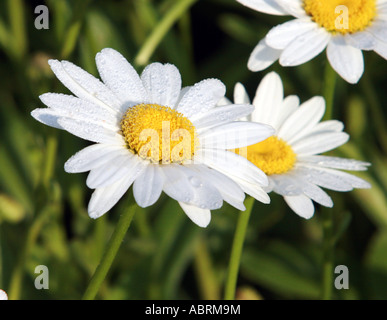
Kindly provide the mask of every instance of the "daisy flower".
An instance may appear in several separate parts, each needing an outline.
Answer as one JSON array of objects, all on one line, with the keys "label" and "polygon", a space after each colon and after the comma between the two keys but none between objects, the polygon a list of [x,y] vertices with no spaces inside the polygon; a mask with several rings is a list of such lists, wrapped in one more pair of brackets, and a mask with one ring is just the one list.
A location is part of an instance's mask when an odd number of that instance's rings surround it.
[{"label": "daisy flower", "polygon": [[8,296],[6,292],[4,290],[0,289],[0,300],[8,300]]},{"label": "daisy flower", "polygon": [[[332,207],[333,203],[331,199],[320,187],[338,191],[349,191],[355,188],[371,188],[369,183],[355,176],[337,169],[356,171],[366,170],[369,163],[343,158],[319,155],[319,154],[333,149],[347,142],[349,135],[343,131],[343,125],[341,121],[331,120],[320,122],[325,110],[325,101],[322,97],[316,96],[300,105],[298,97],[293,95],[283,98],[283,86],[280,78],[276,73],[272,72],[264,77],[257,90],[253,103],[255,109],[247,119],[256,122],[271,125],[275,130],[275,134],[262,142],[249,146],[244,151],[244,156],[267,174],[269,181],[269,186],[264,190],[268,192],[273,191],[281,195],[292,210],[300,216],[308,219],[314,215],[314,206],[312,200],[326,207]],[[249,103],[249,98],[243,85],[239,83],[235,86],[234,95],[234,103]],[[241,154],[241,150],[234,150]]]},{"label": "daisy flower", "polygon": [[364,71],[364,64],[362,50],[372,50],[387,60],[387,0],[236,0],[242,4],[257,11],[274,15],[290,15],[296,18],[274,27],[258,44],[252,52],[248,61],[248,68],[252,71],[259,71],[268,67],[278,59],[281,66],[297,66],[310,60],[326,49],[327,57],[333,69],[344,79],[350,83],[357,83]]},{"label": "daisy flower", "polygon": [[[266,125],[233,121],[252,112],[253,105],[228,105],[221,108],[214,108],[219,99],[225,95],[225,86],[218,79],[208,79],[182,89],[180,73],[176,67],[170,64],[152,63],[145,68],[140,76],[126,59],[114,49],[106,48],[97,54],[96,62],[101,81],[68,61],[49,60],[49,64],[57,77],[75,96],[48,92],[39,97],[48,108],[35,109],[32,113],[33,117],[46,125],[65,130],[81,138],[95,143],[78,152],[65,163],[65,170],[70,173],[89,172],[86,183],[88,187],[95,189],[88,206],[88,212],[91,218],[98,218],[112,208],[133,184],[134,199],[140,207],[146,207],[155,203],[163,191],[170,197],[178,201],[183,210],[193,222],[202,227],[207,226],[211,219],[210,210],[220,208],[224,201],[243,211],[244,191],[227,175],[239,177],[259,187],[268,183],[265,174],[244,158],[226,150],[231,148],[261,141],[273,134],[273,129]],[[260,200],[266,203],[270,199],[262,189]]]}]

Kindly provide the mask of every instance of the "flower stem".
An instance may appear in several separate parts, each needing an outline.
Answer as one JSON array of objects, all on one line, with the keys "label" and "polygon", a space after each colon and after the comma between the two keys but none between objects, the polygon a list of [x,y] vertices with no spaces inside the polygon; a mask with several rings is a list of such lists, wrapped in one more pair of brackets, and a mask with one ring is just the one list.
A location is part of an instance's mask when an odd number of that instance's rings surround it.
[{"label": "flower stem", "polygon": [[196,275],[197,275],[200,293],[203,300],[219,300],[220,296],[220,292],[216,275],[215,275],[211,259],[206,242],[203,238],[200,238],[195,251],[195,255],[194,266]]},{"label": "flower stem", "polygon": [[106,276],[111,266],[118,251],[135,213],[136,205],[134,201],[125,212],[121,215],[114,232],[111,237],[104,254],[82,298],[84,300],[93,300],[96,296],[100,287]]},{"label": "flower stem", "polygon": [[326,111],[323,120],[328,120],[332,119],[333,111],[333,106],[335,89],[336,79],[336,73],[330,65],[328,61],[326,63],[324,74],[324,82],[323,93],[326,103]]},{"label": "flower stem", "polygon": [[137,55],[134,60],[134,63],[137,65],[142,66],[147,64],[151,56],[157,47],[168,31],[179,18],[179,17],[183,15],[185,11],[189,9],[197,0],[180,0],[175,3],[163,18],[154,28],[152,32],[143,45],[140,49]]},{"label": "flower stem", "polygon": [[321,296],[323,300],[330,300],[332,296],[333,279],[334,249],[334,244],[333,221],[333,210],[329,208],[325,209],[325,207],[322,211],[323,223],[323,235],[324,239],[323,244],[323,255],[322,278],[322,291]]},{"label": "flower stem", "polygon": [[226,281],[224,297],[225,300],[231,300],[235,299],[236,286],[243,247],[249,220],[255,199],[251,197],[246,200],[246,209],[244,212],[240,212],[233,241],[231,254],[229,263],[229,267]]},{"label": "flower stem", "polygon": [[[329,208],[322,208],[323,230],[323,252],[322,275],[322,299],[326,300],[330,300],[332,295],[333,279],[334,248],[334,232],[333,209]],[[337,74],[335,72],[327,61],[326,64],[324,78],[324,95],[326,102],[326,111],[323,120],[328,120],[332,119],[333,111],[333,107],[335,88]]]}]

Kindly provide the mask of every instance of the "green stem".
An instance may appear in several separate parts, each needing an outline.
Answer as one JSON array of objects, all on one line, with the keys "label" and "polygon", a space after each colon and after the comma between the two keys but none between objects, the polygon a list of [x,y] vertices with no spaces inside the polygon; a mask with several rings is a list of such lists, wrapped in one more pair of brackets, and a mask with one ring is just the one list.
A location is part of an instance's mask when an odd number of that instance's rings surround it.
[{"label": "green stem", "polygon": [[203,300],[219,300],[220,296],[218,283],[217,278],[214,272],[210,255],[205,241],[200,237],[195,253],[195,258],[194,262],[195,272],[198,279],[199,289]]},{"label": "green stem", "polygon": [[52,177],[54,173],[57,153],[58,145],[57,133],[55,132],[50,133],[47,139],[46,152],[46,161],[43,169],[42,178],[43,187],[48,188]]},{"label": "green stem", "polygon": [[109,270],[118,251],[135,213],[136,205],[134,201],[125,212],[121,216],[118,222],[115,230],[108,244],[104,254],[86,290],[82,299],[85,300],[93,300],[96,296],[100,287],[106,276]]},{"label": "green stem", "polygon": [[17,61],[21,61],[24,57],[26,53],[27,49],[27,42],[26,29],[24,8],[25,4],[20,0],[8,0],[8,12],[10,19],[10,25],[12,36],[12,42],[11,40],[12,46],[13,54]]},{"label": "green stem", "polygon": [[[334,232],[333,209],[329,208],[323,208],[322,212],[323,226],[323,253],[322,276],[322,299],[326,300],[330,300],[332,295],[333,281],[334,246]],[[327,61],[326,64],[324,78],[324,95],[326,102],[326,111],[323,120],[328,120],[332,119],[335,88],[336,80],[337,76],[335,72]]]},{"label": "green stem", "polygon": [[139,66],[143,66],[147,64],[150,58],[157,47],[168,31],[174,24],[184,13],[187,10],[198,0],[180,0],[175,3],[163,18],[154,28],[152,32],[143,45],[140,49],[137,55],[134,60],[134,63]]},{"label": "green stem", "polygon": [[224,299],[227,300],[231,300],[235,299],[236,286],[243,247],[249,220],[255,199],[251,197],[246,200],[246,209],[244,212],[240,212],[233,241],[231,254],[229,263],[229,267],[227,276],[226,281]]},{"label": "green stem", "polygon": [[377,93],[370,77],[365,76],[363,81],[361,81],[362,88],[364,93],[366,97],[367,104],[370,110],[370,116],[371,118],[378,137],[380,140],[380,145],[387,154],[387,132],[385,123],[385,119],[383,111],[383,107],[378,98],[378,94]]},{"label": "green stem", "polygon": [[328,120],[332,119],[333,111],[333,107],[335,88],[336,80],[337,76],[336,73],[330,65],[328,61],[326,63],[324,75],[324,84],[323,93],[326,103],[326,111],[323,120]]},{"label": "green stem", "polygon": [[328,208],[322,210],[323,224],[323,235],[324,239],[323,244],[323,249],[322,288],[322,300],[330,300],[332,296],[333,280],[334,258],[334,246],[333,213],[332,209]]}]

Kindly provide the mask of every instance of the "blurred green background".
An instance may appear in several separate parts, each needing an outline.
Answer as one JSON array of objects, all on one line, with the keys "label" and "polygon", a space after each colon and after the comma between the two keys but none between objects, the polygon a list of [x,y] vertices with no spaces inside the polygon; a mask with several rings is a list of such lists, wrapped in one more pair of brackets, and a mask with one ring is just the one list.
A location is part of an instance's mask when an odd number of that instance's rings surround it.
[{"label": "blurred green background", "polygon": [[[85,186],[86,174],[67,174],[62,167],[68,158],[89,143],[67,133],[40,124],[29,115],[32,110],[44,106],[37,97],[46,92],[68,92],[50,70],[46,60],[50,58],[70,60],[97,77],[94,55],[103,48],[111,47],[119,51],[141,72],[145,64],[155,61],[174,63],[180,70],[184,85],[190,85],[205,78],[219,78],[227,85],[227,97],[232,98],[234,84],[239,81],[245,85],[251,97],[263,76],[274,69],[279,73],[284,83],[286,95],[297,94],[304,101],[323,92],[323,73],[326,61],[325,53],[300,67],[282,68],[277,63],[263,72],[253,73],[247,69],[247,60],[254,47],[271,27],[289,19],[261,14],[244,7],[233,0],[117,0],[113,1],[89,0],[48,0],[44,1],[2,0],[0,6],[0,286],[13,299],[79,299],[83,294],[122,211],[132,199],[131,190],[108,214],[97,220],[89,219],[86,210],[91,191]],[[373,52],[365,52],[365,72],[358,85],[350,85],[338,77],[332,117],[343,121],[351,141],[329,155],[351,157],[373,163],[368,172],[354,173],[373,184],[370,190],[357,190],[343,194],[328,191],[334,201],[335,240],[335,265],[346,265],[349,270],[349,290],[333,290],[334,299],[387,299],[387,149],[386,80],[387,62]],[[227,205],[212,213],[212,220],[208,228],[202,230],[188,219],[176,202],[164,196],[149,209],[139,209],[109,273],[98,295],[98,299],[220,299],[222,295],[235,226],[239,212]],[[315,216],[310,220],[304,220],[293,213],[279,196],[271,194],[272,203],[268,206],[256,202],[249,225],[241,264],[237,297],[243,299],[319,299],[321,290],[322,254],[322,228],[321,209],[317,204]],[[35,290],[35,268],[45,264],[49,270],[49,290]],[[34,22],[38,15],[34,13],[35,7],[42,4],[49,8],[49,29],[35,29]]]}]

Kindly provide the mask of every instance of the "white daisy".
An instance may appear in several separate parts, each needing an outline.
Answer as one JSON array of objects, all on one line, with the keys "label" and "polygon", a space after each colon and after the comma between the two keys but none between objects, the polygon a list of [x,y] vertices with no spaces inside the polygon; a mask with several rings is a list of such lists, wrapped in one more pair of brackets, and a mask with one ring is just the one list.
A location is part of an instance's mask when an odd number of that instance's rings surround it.
[{"label": "white daisy", "polygon": [[[178,202],[190,219],[201,227],[207,226],[211,219],[210,210],[221,208],[223,200],[244,211],[244,194],[240,187],[226,175],[235,176],[258,187],[268,183],[265,174],[244,158],[226,150],[261,141],[273,134],[273,129],[265,125],[233,121],[253,111],[252,105],[214,107],[226,92],[222,82],[216,79],[203,80],[193,86],[182,89],[180,73],[176,67],[170,64],[153,63],[147,66],[140,76],[124,57],[115,50],[107,48],[96,55],[96,63],[103,82],[68,61],[49,60],[49,64],[58,78],[75,96],[48,92],[39,97],[48,108],[32,110],[32,116],[44,124],[67,131],[79,137],[96,143],[77,153],[66,162],[65,171],[73,173],[90,171],[86,183],[88,187],[95,189],[88,206],[89,217],[98,218],[112,208],[133,183],[133,195],[139,206],[146,207],[156,203],[162,191]],[[268,202],[269,198],[265,192],[261,191],[260,201]]]},{"label": "white daisy", "polygon": [[8,300],[8,296],[6,292],[4,290],[0,289],[0,300]]},{"label": "white daisy", "polygon": [[268,67],[278,59],[281,66],[297,66],[310,60],[326,49],[327,57],[334,70],[349,83],[357,83],[364,71],[364,64],[362,50],[373,50],[387,60],[387,0],[236,0],[242,4],[253,9],[264,13],[276,15],[291,15],[296,18],[273,28],[257,45],[250,56],[248,63],[248,68],[253,71],[259,71]]},{"label": "white daisy", "polygon": [[[349,191],[355,188],[370,188],[369,183],[355,176],[337,169],[351,170],[355,171],[366,170],[369,163],[348,159],[319,155],[318,154],[331,150],[347,142],[349,135],[343,131],[343,125],[341,121],[331,120],[320,122],[325,110],[325,100],[321,97],[317,96],[299,105],[299,98],[293,95],[283,98],[283,86],[280,78],[276,73],[272,72],[264,77],[257,90],[253,103],[255,109],[247,119],[256,122],[271,125],[276,130],[275,134],[264,141],[247,147],[244,151],[246,158],[263,170],[268,175],[269,185],[265,190],[269,192],[273,191],[283,196],[285,200],[292,210],[302,217],[311,218],[314,213],[314,206],[312,200],[326,207],[332,207],[333,203],[331,199],[320,187],[338,191]],[[249,98],[243,85],[239,83],[235,86],[234,95],[234,103],[249,103]]]}]

